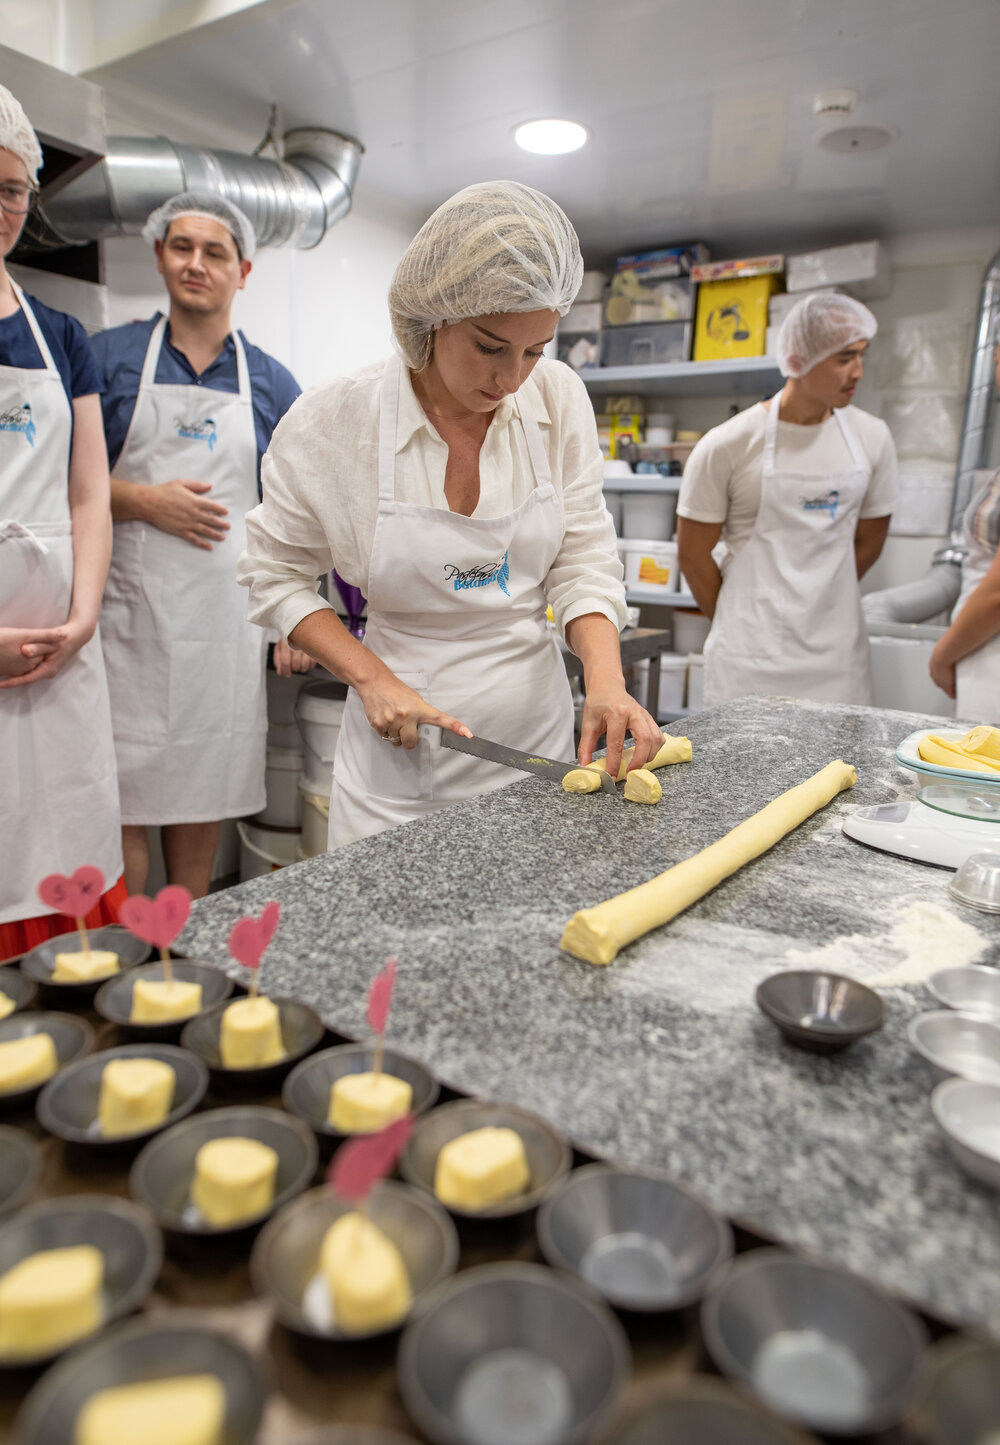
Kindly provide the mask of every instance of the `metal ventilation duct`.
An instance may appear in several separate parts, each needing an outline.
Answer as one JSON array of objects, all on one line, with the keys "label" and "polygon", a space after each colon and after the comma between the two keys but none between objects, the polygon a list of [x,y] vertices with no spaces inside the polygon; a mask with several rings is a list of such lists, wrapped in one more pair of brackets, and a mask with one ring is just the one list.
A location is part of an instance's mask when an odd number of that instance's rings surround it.
[{"label": "metal ventilation duct", "polygon": [[75,244],[117,236],[139,234],[150,212],[172,196],[189,188],[213,192],[240,206],[253,224],[259,246],[294,246],[304,250],[318,245],[327,229],[349,212],[363,147],[352,138],[324,129],[295,129],[284,137],[284,160],[176,144],[164,138],[108,137],[106,159],[50,196],[42,194],[46,221],[62,243]]},{"label": "metal ventilation duct", "polygon": [[976,473],[987,465],[987,424],[991,400],[995,386],[994,351],[1000,341],[1000,251],[987,266],[981,292],[976,338],[971,362],[960,448],[956,469],[955,487],[950,525],[952,543],[961,544],[963,540],[963,520],[976,483]]}]

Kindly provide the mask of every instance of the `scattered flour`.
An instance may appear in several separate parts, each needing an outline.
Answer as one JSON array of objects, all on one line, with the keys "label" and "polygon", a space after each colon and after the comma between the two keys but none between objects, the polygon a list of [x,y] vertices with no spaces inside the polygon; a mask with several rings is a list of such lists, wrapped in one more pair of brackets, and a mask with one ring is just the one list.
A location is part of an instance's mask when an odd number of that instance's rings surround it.
[{"label": "scattered flour", "polygon": [[[882,933],[845,935],[815,949],[787,951],[786,959],[789,963],[854,975],[859,974],[879,988],[900,987],[921,982],[938,968],[974,962],[988,947],[990,941],[971,925],[936,903],[918,902],[898,911],[892,926]],[[903,957],[901,962],[883,959],[886,953]],[[885,969],[883,961],[891,964]]]}]

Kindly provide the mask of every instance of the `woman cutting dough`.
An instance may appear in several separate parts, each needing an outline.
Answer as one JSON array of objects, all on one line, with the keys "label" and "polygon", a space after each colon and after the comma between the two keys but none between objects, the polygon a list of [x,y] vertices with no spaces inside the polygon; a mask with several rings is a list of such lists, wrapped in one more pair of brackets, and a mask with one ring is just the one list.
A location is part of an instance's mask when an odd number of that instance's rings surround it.
[{"label": "woman cutting dough", "polygon": [[[586,695],[579,759],[587,763],[602,732],[607,732],[609,768],[616,772],[626,731],[636,739],[633,769],[652,757],[662,743],[661,729],[626,692],[618,642],[626,604],[612,523],[602,500],[602,464],[593,412],[582,383],[568,367],[541,356],[580,285],[583,265],[575,232],[561,209],[541,193],[511,181],[473,185],[447,200],[425,223],[399,264],[388,294],[392,331],[400,355],[319,387],[297,401],[275,433],[262,467],[263,502],[247,515],[247,545],[237,575],[249,587],[251,620],[274,627],[351,685],[334,765],[329,844],[336,847],[515,781],[517,773],[448,749],[431,750],[416,734],[422,722],[568,761],[573,755],[573,711],[565,667],[545,621],[546,604],[584,668]],[[355,640],[316,591],[315,578],[333,568],[369,598],[365,643]]]}]

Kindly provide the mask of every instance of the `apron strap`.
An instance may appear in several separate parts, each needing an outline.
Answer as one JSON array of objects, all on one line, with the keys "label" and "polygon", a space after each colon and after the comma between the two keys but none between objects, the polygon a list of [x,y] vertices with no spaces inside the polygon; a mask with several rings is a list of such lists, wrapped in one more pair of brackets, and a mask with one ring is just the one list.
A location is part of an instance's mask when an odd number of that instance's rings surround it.
[{"label": "apron strap", "polygon": [[244,404],[251,404],[252,400],[249,368],[242,339],[238,331],[234,330],[232,334],[236,359],[239,395],[241,400]]},{"label": "apron strap", "polygon": [[552,478],[550,464],[542,440],[539,426],[534,417],[526,416],[519,403],[518,409],[537,488],[541,491],[550,489]]},{"label": "apron strap", "polygon": [[161,316],[151,334],[143,364],[139,386],[139,391],[151,389],[155,382],[155,375],[167,323],[167,316]]},{"label": "apron strap", "polygon": [[378,470],[379,503],[391,503],[395,496],[395,455],[401,363],[399,357],[393,356],[387,362],[380,389],[380,404]]},{"label": "apron strap", "polygon": [[846,408],[834,410],[834,415],[837,421],[842,436],[850,452],[855,467],[861,471],[870,471],[868,460],[861,449],[856,437],[854,430],[848,423],[844,414]]},{"label": "apron strap", "polygon": [[12,287],[43,360],[45,370],[48,374],[57,376],[61,382],[61,377],[39,323],[21,287],[9,277]]},{"label": "apron strap", "polygon": [[776,466],[776,453],[777,431],[781,401],[784,394],[784,387],[771,399],[771,405],[766,414],[765,435],[764,449],[762,463],[762,477],[769,478],[775,476]]},{"label": "apron strap", "polygon": [[30,528],[13,519],[0,520],[0,544],[9,539],[14,539],[28,542],[42,555],[47,555],[49,548]]}]

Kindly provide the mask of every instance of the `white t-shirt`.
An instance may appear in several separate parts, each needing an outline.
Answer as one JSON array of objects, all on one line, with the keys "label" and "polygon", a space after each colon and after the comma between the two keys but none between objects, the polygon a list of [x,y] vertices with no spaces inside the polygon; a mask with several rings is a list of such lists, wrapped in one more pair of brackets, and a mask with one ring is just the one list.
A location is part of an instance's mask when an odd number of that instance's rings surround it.
[{"label": "white t-shirt", "polygon": [[[697,443],[686,465],[677,508],[679,515],[694,521],[723,524],[722,540],[729,558],[738,554],[753,532],[760,504],[767,409],[759,402],[711,430]],[[832,416],[823,423],[810,426],[778,421],[775,467],[820,477],[850,467],[851,455],[836,418]],[[850,405],[842,414],[872,472],[860,513],[862,520],[890,514],[896,497],[897,465],[893,441],[886,422]]]}]

